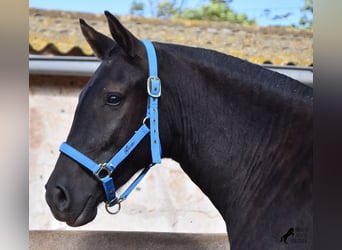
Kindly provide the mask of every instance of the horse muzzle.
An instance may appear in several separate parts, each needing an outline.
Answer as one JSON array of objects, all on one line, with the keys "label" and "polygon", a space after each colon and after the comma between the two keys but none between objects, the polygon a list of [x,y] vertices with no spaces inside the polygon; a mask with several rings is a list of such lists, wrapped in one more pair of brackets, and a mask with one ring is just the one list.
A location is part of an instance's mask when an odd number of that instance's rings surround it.
[{"label": "horse muzzle", "polygon": [[46,192],[45,196],[47,203],[49,206],[51,211],[56,219],[60,221],[65,222],[70,226],[77,227],[86,224],[91,221],[96,217],[97,213],[96,203],[94,198],[92,196],[88,196],[84,202],[77,206],[72,206],[71,202],[70,197],[63,187],[58,186],[51,188],[46,184]]}]

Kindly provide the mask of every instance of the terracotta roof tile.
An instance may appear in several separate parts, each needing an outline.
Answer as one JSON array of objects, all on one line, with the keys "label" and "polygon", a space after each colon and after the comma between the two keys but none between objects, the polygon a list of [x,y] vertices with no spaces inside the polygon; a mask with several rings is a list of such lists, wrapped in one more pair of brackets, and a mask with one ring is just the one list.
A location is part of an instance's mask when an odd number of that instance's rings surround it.
[{"label": "terracotta roof tile", "polygon": [[[212,49],[248,60],[255,63],[269,63],[279,65],[295,65],[308,66],[313,65],[313,31],[293,28],[275,27],[268,27],[264,28],[248,26],[244,26],[222,22],[193,21],[189,20],[166,20],[128,16],[124,16],[119,18],[127,28],[140,38],[144,38],[158,41],[182,44]],[[34,9],[30,9],[29,22],[30,22],[29,37],[29,50],[31,54],[63,55],[90,56],[94,54],[83,37],[80,30],[78,19],[83,18],[98,30],[109,36],[109,31],[104,15],[98,15],[86,13],[54,11],[50,11]]]}]

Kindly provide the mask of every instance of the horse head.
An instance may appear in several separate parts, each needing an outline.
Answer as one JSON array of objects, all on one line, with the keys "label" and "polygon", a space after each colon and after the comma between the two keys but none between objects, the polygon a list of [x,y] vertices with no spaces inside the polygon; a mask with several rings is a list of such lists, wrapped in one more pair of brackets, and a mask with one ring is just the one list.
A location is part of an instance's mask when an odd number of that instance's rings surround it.
[{"label": "horse head", "polygon": [[[84,20],[80,19],[80,26],[84,36],[96,55],[102,62],[81,92],[71,128],[66,142],[96,162],[105,163],[122,147],[142,123],[145,117],[147,101],[146,80],[148,76],[148,64],[144,44],[120,24],[118,20],[108,12],[105,11],[112,39],[100,33],[87,24]],[[91,172],[87,171],[78,163],[61,152],[53,171],[46,185],[46,199],[56,219],[66,222],[69,226],[81,226],[93,220],[97,213],[97,206],[100,202],[105,201],[105,193],[100,183]],[[151,162],[150,143],[146,136],[139,145],[117,168],[112,174],[116,189],[128,181],[136,172]]]}]

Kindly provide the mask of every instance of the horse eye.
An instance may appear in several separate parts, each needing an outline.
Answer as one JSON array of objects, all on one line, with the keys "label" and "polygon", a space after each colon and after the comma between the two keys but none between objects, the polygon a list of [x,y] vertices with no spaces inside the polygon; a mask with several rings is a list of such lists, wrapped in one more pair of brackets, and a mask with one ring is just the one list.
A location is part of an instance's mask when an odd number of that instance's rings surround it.
[{"label": "horse eye", "polygon": [[122,99],[121,96],[120,96],[117,94],[111,94],[107,96],[106,104],[113,106],[117,106],[120,105]]}]

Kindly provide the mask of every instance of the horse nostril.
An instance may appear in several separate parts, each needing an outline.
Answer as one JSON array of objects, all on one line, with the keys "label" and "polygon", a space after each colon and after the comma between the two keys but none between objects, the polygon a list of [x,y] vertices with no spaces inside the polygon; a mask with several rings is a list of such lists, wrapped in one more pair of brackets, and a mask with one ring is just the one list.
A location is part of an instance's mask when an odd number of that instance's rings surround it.
[{"label": "horse nostril", "polygon": [[67,194],[64,189],[63,187],[57,186],[56,186],[54,190],[53,199],[54,203],[59,210],[62,211],[66,208],[68,207],[69,200]]}]

